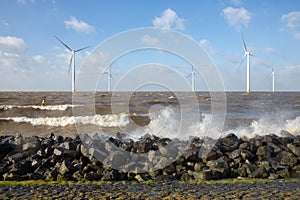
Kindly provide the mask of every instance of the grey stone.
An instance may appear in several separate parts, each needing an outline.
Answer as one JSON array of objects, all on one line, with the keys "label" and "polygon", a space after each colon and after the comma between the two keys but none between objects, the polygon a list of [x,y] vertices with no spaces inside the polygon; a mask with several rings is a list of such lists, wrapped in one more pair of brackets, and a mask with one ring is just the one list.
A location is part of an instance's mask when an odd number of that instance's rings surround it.
[{"label": "grey stone", "polygon": [[265,146],[261,146],[259,147],[258,147],[256,155],[260,156],[262,159],[267,159],[269,158],[273,155],[274,149],[273,147]]},{"label": "grey stone", "polygon": [[293,144],[288,143],[290,144],[287,144],[287,146],[294,155],[299,157],[300,155],[300,147],[297,146]]}]

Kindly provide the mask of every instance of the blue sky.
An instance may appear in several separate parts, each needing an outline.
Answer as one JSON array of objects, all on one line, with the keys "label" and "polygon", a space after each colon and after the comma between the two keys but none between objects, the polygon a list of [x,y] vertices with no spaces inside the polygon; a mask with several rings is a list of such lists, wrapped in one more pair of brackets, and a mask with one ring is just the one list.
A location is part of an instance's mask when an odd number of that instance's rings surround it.
[{"label": "blue sky", "polygon": [[[71,77],[68,73],[68,65],[71,55],[53,36],[57,36],[72,48],[76,49],[87,46],[92,47],[76,54],[76,65],[80,66],[97,45],[114,35],[127,30],[146,27],[157,27],[173,29],[189,36],[203,47],[216,65],[223,80],[224,86],[227,91],[244,91],[246,87],[246,63],[244,62],[238,71],[239,65],[244,55],[241,37],[241,31],[245,38],[247,46],[254,55],[251,59],[251,89],[255,91],[271,91],[271,67],[275,72],[275,86],[278,91],[300,91],[300,2],[292,0],[279,0],[275,2],[270,0],[251,1],[241,0],[193,0],[186,2],[177,0],[155,1],[138,0],[116,1],[100,1],[80,0],[76,1],[40,0],[2,0],[0,8],[0,91],[69,91],[71,87]],[[156,62],[168,63],[184,76],[190,73],[190,66],[181,60],[168,55],[145,52],[145,61],[140,54],[133,54],[119,60],[112,68],[113,77],[112,86],[116,83],[119,77],[138,64],[151,62],[151,57]],[[199,73],[196,78],[196,90],[205,90],[205,85]],[[104,77],[96,88],[100,90],[106,90],[106,81]]]}]

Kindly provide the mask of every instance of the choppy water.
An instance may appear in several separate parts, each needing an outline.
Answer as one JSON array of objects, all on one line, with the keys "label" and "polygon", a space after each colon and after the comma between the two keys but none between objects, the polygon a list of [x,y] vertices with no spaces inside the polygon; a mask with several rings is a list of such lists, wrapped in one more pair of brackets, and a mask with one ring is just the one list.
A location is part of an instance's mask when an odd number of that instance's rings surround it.
[{"label": "choppy water", "polygon": [[[72,94],[67,92],[0,92],[0,135],[15,134],[18,132],[22,134],[31,135],[45,136],[52,132],[58,134],[74,137],[77,133],[75,124],[79,124],[92,132],[98,132],[97,130],[113,135],[118,131],[128,132],[129,134],[139,136],[147,133],[154,134],[163,137],[177,137],[186,138],[192,135],[200,136],[212,124],[211,117],[211,99],[209,93],[202,92],[198,92],[196,98],[199,105],[195,106],[190,101],[194,93],[185,92],[180,93],[180,98],[177,98],[178,93],[162,92],[141,92],[130,94],[127,100],[128,93],[115,93],[111,94],[103,93],[96,93],[94,100],[94,113],[86,112],[86,108],[81,105],[72,103]],[[300,134],[300,93],[296,92],[280,92],[276,93],[256,92],[248,94],[237,92],[226,93],[226,116],[224,126],[222,130],[214,130],[221,134],[233,132],[241,136],[250,136],[274,133],[279,135],[282,129],[296,135]],[[190,122],[184,125],[184,131],[177,132],[178,125],[181,121]],[[45,106],[40,105],[41,100],[44,96],[47,97]],[[195,124],[193,119],[196,115],[198,120]],[[74,116],[73,109],[77,109],[76,116]],[[181,114],[184,109],[185,114]]]}]

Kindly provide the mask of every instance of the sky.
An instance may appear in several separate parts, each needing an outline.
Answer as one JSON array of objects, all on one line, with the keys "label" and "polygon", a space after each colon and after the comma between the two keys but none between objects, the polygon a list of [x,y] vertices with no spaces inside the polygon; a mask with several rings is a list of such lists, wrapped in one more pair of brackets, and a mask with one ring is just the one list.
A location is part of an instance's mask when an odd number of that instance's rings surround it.
[{"label": "sky", "polygon": [[[71,91],[71,75],[68,71],[71,54],[55,37],[60,39],[73,49],[79,49],[83,47],[90,46],[82,51],[76,53],[77,74],[80,67],[99,45],[116,35],[125,31],[147,27],[155,27],[171,29],[190,38],[203,48],[215,65],[221,77],[226,91],[246,91],[246,62],[241,63],[244,55],[241,34],[243,34],[247,47],[254,56],[251,56],[251,91],[270,91],[272,87],[272,68],[275,73],[275,90],[280,91],[300,91],[300,1],[290,0],[280,0],[276,1],[266,0],[191,0],[187,1],[173,0],[158,1],[134,0],[119,1],[115,0],[105,1],[80,0],[76,1],[58,0],[0,0],[0,91]],[[133,52],[119,58],[112,66],[112,88],[116,87],[119,79],[131,70],[141,65],[149,63],[160,63],[172,68],[190,83],[191,64],[167,52],[145,50],[141,52]],[[207,90],[205,79],[200,71],[196,76],[196,90]],[[173,71],[169,69],[155,75],[170,80],[170,84],[177,84],[174,80]],[[99,91],[107,89],[107,77],[101,76],[96,87]],[[157,42],[154,38],[144,35],[143,40],[147,42]],[[162,89],[146,86],[147,90],[157,90]],[[98,59],[105,59],[99,55]]]}]

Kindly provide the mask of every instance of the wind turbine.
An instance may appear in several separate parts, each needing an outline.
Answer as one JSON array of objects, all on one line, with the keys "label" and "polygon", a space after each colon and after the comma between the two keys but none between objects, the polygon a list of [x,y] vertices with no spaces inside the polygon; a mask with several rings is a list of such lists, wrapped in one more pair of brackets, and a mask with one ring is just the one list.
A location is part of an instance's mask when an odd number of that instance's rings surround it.
[{"label": "wind turbine", "polygon": [[192,91],[195,92],[195,75],[194,68],[192,65],[192,72],[186,77],[190,77],[191,75],[192,81]]},{"label": "wind turbine", "polygon": [[275,90],[275,74],[273,68],[272,69],[272,91],[274,94]]},{"label": "wind turbine", "polygon": [[[67,48],[72,54],[70,61],[68,72],[69,73],[70,73],[71,65],[73,66],[72,68],[72,93],[75,93],[75,53],[83,50],[90,47],[91,46],[89,46],[75,50],[72,49],[58,38],[58,37],[55,36],[55,38]],[[72,64],[73,62],[73,65]]]},{"label": "wind turbine", "polygon": [[109,65],[108,70],[107,72],[103,72],[103,74],[107,74],[108,78],[107,76],[108,83],[107,81],[108,88],[107,90],[109,91],[107,92],[111,92],[111,80],[112,76],[111,71],[111,65],[110,67]]},{"label": "wind turbine", "polygon": [[246,57],[247,59],[247,87],[246,92],[249,93],[250,93],[250,56],[253,56],[253,54],[251,54],[251,53],[247,48],[243,35],[244,34],[241,34],[243,43],[244,52],[244,56],[240,64],[240,67]]}]

